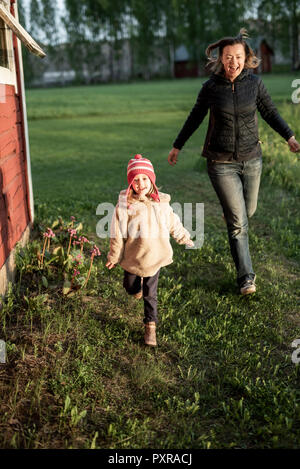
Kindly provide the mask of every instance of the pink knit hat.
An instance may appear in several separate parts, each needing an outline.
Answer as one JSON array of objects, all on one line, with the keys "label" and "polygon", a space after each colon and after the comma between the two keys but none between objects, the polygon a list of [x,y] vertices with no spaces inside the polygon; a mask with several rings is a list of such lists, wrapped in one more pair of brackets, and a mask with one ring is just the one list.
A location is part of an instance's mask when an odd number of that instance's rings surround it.
[{"label": "pink knit hat", "polygon": [[140,154],[136,154],[134,158],[129,160],[127,168],[127,173],[128,187],[126,192],[126,196],[127,196],[131,187],[133,181],[135,177],[139,174],[144,174],[148,176],[152,183],[154,188],[155,192],[150,195],[155,201],[160,201],[157,188],[155,184],[156,177],[153,166],[150,160],[142,157]]}]

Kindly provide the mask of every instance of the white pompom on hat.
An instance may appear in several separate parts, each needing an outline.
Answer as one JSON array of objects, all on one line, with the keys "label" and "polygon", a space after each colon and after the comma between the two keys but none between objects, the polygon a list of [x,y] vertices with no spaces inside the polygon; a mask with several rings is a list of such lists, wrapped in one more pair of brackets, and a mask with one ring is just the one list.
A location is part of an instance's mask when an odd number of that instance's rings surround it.
[{"label": "white pompom on hat", "polygon": [[127,173],[128,187],[126,192],[126,196],[127,196],[131,187],[133,181],[135,177],[139,174],[144,174],[148,176],[152,183],[154,188],[155,192],[150,195],[155,201],[160,201],[159,197],[158,190],[155,184],[156,177],[153,166],[150,160],[141,156],[140,154],[136,154],[134,158],[130,159],[127,168]]}]

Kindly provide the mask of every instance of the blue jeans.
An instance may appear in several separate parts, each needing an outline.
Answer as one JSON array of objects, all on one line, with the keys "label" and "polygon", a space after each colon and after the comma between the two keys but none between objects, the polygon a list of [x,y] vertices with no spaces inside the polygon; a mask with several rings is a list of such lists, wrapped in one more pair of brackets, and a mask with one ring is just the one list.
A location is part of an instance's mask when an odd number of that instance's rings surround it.
[{"label": "blue jeans", "polygon": [[227,225],[229,241],[231,252],[237,271],[237,280],[239,287],[246,278],[254,278],[255,275],[253,269],[249,250],[248,231],[248,218],[254,214],[256,209],[259,189],[262,166],[262,158],[256,158],[248,161],[240,162],[221,163],[208,160],[207,164],[209,177],[216,192],[223,209],[224,214]]}]

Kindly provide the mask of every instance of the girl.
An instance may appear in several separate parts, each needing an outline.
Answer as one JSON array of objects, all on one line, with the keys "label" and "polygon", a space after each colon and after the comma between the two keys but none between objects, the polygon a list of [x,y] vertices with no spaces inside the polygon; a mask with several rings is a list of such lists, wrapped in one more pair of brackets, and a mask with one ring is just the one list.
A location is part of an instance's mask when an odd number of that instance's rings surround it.
[{"label": "girl", "polygon": [[110,239],[110,249],[106,266],[111,270],[118,262],[124,270],[124,280],[123,285],[127,292],[139,299],[143,297],[144,305],[145,344],[156,346],[157,302],[157,290],[160,268],[171,263],[173,253],[169,238],[170,233],[179,244],[185,244],[191,248],[194,244],[187,230],[182,225],[179,218],[173,211],[169,204],[170,195],[159,192],[155,184],[156,178],[152,163],[147,159],[138,154],[128,162],[127,172],[128,188],[120,192],[118,203],[115,209],[112,221]]}]

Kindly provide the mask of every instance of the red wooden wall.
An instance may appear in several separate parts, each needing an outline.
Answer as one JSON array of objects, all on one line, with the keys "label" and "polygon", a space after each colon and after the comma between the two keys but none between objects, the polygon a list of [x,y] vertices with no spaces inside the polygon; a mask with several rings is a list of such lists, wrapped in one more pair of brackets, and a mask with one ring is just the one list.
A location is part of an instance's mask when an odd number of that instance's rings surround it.
[{"label": "red wooden wall", "polygon": [[0,268],[2,267],[12,249],[21,237],[30,220],[28,205],[27,182],[27,169],[25,152],[23,134],[24,136],[22,117],[20,108],[22,104],[20,95],[15,95],[15,87],[10,85],[0,85],[5,87],[4,90],[5,99],[2,98],[0,104]]}]

